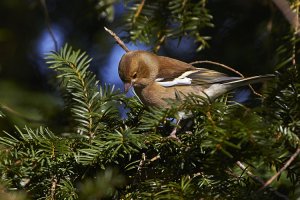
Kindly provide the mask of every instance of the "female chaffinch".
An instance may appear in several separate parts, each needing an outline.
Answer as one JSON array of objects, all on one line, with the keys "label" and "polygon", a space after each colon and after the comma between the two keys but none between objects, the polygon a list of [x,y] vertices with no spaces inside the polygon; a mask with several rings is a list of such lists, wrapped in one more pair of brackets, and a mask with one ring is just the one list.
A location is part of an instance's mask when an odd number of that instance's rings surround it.
[{"label": "female chaffinch", "polygon": [[119,75],[124,84],[125,93],[132,87],[134,88],[136,94],[143,103],[148,106],[165,107],[169,107],[166,99],[178,99],[178,93],[183,100],[188,95],[192,93],[206,97],[208,97],[212,100],[225,93],[238,87],[259,82],[262,82],[270,79],[275,76],[271,74],[246,78],[238,77],[229,77],[222,73],[204,68],[197,68],[187,63],[167,57],[162,56],[158,56],[152,53],[145,51],[128,51],[121,59],[119,65]]}]

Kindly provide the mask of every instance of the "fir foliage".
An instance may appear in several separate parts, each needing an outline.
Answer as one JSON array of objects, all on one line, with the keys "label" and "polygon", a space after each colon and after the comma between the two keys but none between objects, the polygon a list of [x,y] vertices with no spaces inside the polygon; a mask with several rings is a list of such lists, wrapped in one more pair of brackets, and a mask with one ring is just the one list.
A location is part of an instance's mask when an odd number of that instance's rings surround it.
[{"label": "fir foliage", "polygon": [[95,77],[88,69],[90,61],[91,61],[86,54],[79,51],[74,51],[66,45],[59,53],[54,53],[47,56],[48,64],[52,64],[49,67],[58,72],[58,78],[61,79],[61,84],[67,91],[71,99],[70,105],[73,116],[78,125],[76,131],[81,134],[87,136],[91,139],[95,137],[99,129],[106,129],[107,127],[114,128],[114,125],[119,121],[115,121],[115,118],[109,119],[109,118],[117,115],[118,111],[115,105],[113,107],[114,100],[121,98],[119,94],[113,92],[114,88],[110,86],[105,86],[98,89],[98,82]]},{"label": "fir foliage", "polygon": [[[2,180],[8,188],[28,191],[29,198],[38,199],[50,198],[54,196],[59,199],[77,199],[81,196],[92,198],[137,199],[196,199],[200,198],[211,199],[215,198],[238,199],[255,199],[259,198],[270,199],[276,195],[270,189],[263,193],[256,192],[261,185],[252,180],[236,167],[236,162],[240,160],[258,167],[253,169],[257,174],[261,171],[268,172],[273,165],[280,167],[294,150],[298,140],[297,131],[297,123],[284,123],[278,120],[270,121],[263,115],[263,111],[250,109],[240,104],[228,101],[226,95],[212,102],[196,95],[191,95],[182,104],[174,103],[172,109],[145,108],[136,98],[126,98],[110,86],[99,86],[94,74],[88,70],[90,59],[84,52],[75,51],[67,45],[58,52],[54,52],[47,56],[47,63],[57,72],[61,87],[68,93],[67,108],[71,110],[72,116],[77,126],[66,136],[54,134],[46,128],[42,127],[36,130],[27,128],[23,130],[16,128],[17,132],[13,134],[8,133],[0,140],[3,147],[0,162]],[[174,140],[167,137],[175,125],[172,121],[179,111],[190,113],[193,117],[184,121],[178,135],[180,142]],[[295,187],[299,177],[299,169],[294,165],[288,169],[288,178]],[[118,111],[118,107],[121,103],[129,110],[128,117],[122,120]],[[283,134],[291,133],[294,137],[284,136],[278,137],[279,131]],[[290,93],[280,93],[284,97],[289,98]],[[119,169],[117,175],[111,168]],[[280,109],[278,117],[282,118]],[[97,191],[98,186],[102,192]],[[291,146],[287,150],[286,145]]]},{"label": "fir foliage", "polygon": [[[0,140],[0,162],[1,184],[7,188],[5,192],[24,191],[28,199],[174,199],[274,199],[295,198],[300,196],[299,186],[300,178],[299,155],[272,185],[262,191],[258,190],[262,185],[254,176],[267,180],[279,170],[299,147],[300,125],[299,109],[300,105],[300,83],[298,51],[299,40],[295,34],[286,33],[276,54],[277,60],[278,77],[270,83],[264,95],[263,106],[250,108],[232,101],[225,95],[212,102],[198,95],[191,95],[182,102],[173,102],[170,109],[148,108],[141,104],[136,97],[129,98],[109,85],[100,86],[96,76],[89,70],[90,58],[86,53],[66,45],[59,52],[53,52],[46,57],[49,67],[57,72],[57,79],[65,96],[65,109],[70,111],[72,120],[69,133],[54,133],[46,127],[36,129],[17,127],[14,133],[8,131]],[[160,39],[164,37],[179,37],[189,34],[205,46],[205,41],[198,38],[197,33],[203,27],[209,25],[211,19],[205,8],[205,1],[174,1],[146,1],[139,14],[135,14],[140,4],[127,4],[132,11],[128,26],[131,39],[152,43],[157,33]],[[180,142],[167,137],[176,125],[174,121],[180,111],[191,116],[179,124],[178,135]],[[119,109],[121,105],[128,110],[126,118],[122,119]],[[202,13],[202,21],[192,19],[195,13]],[[237,163],[246,163],[247,169],[241,169]],[[287,192],[281,192],[281,188],[289,188]],[[19,195],[16,199],[25,199],[24,195]],[[10,195],[1,192],[0,197]],[[162,13],[167,15],[157,18]],[[1,111],[0,117],[5,117]],[[255,175],[249,175],[249,170]]]},{"label": "fir foliage", "polygon": [[197,51],[199,51],[208,46],[207,40],[211,38],[208,36],[202,35],[201,32],[204,27],[213,27],[212,21],[212,17],[206,7],[207,0],[194,1],[188,0],[179,0],[165,1],[167,0],[143,1],[127,1],[128,16],[125,17],[126,21],[124,26],[125,30],[128,34],[127,38],[131,41],[137,42],[138,41],[148,44],[154,44],[153,48],[156,52],[167,38],[175,39],[179,39],[179,43],[183,36],[191,36],[198,45]]}]

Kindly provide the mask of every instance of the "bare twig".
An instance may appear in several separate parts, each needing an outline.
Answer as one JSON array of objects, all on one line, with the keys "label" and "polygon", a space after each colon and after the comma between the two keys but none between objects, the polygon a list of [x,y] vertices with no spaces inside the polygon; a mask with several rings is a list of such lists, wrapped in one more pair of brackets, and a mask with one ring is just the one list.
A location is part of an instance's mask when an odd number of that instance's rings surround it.
[{"label": "bare twig", "polygon": [[[238,167],[244,171],[248,176],[257,182],[258,182],[263,185],[265,184],[264,180],[259,177],[255,175],[248,169],[247,168],[244,164],[239,161],[236,162],[236,163]],[[288,197],[282,194],[274,189],[270,187],[269,186],[270,191],[271,191],[276,195],[281,198],[286,200],[290,199]]]},{"label": "bare twig", "polygon": [[247,175],[256,181],[262,184],[264,184],[263,178],[262,180],[260,177],[259,177],[255,175],[250,171],[249,171],[245,165],[239,161],[236,162],[236,163],[238,166],[239,167],[244,171],[245,171]]},{"label": "bare twig", "polygon": [[161,34],[162,33],[159,33],[159,37],[157,38],[160,38],[155,46],[154,50],[153,51],[154,53],[158,52],[161,47],[161,46],[164,42],[166,38],[166,36]]},{"label": "bare twig", "polygon": [[[237,74],[243,78],[244,78],[244,75],[240,73],[240,72],[236,70],[231,67],[228,66],[221,63],[216,62],[207,60],[203,60],[205,61],[197,61],[189,63],[192,65],[194,64],[198,64],[205,63],[212,64],[223,67],[224,68]],[[254,89],[249,83],[249,87],[253,93],[254,94],[260,97],[262,97],[262,95],[254,90]]]},{"label": "bare twig", "polygon": [[140,175],[141,171],[141,170],[145,163],[146,157],[145,153],[142,153],[142,158],[141,159],[137,170]]},{"label": "bare twig", "polygon": [[47,26],[48,31],[50,35],[55,47],[55,51],[58,51],[58,44],[54,34],[51,28],[50,24],[50,20],[46,4],[45,0],[40,0],[40,2],[42,6],[44,12],[45,18],[45,22]]},{"label": "bare twig", "polygon": [[146,157],[145,153],[142,153],[141,158],[139,164],[137,168],[137,171],[135,175],[134,182],[135,184],[137,180],[137,178],[140,178],[142,173],[142,169],[144,166],[146,161]]},{"label": "bare twig", "polygon": [[146,154],[144,153],[142,153],[141,158],[139,162],[139,165],[138,165],[136,174],[134,179],[134,183],[138,180],[136,179],[141,177],[143,168],[144,168],[148,165],[155,161],[160,159],[161,158],[159,154],[150,159],[148,159],[146,158]]},{"label": "bare twig", "polygon": [[137,22],[136,21],[136,20],[140,14],[144,6],[145,2],[145,0],[142,0],[142,1],[139,5],[133,19],[133,23]]},{"label": "bare twig", "polygon": [[188,63],[192,65],[195,64],[200,64],[204,63],[213,64],[219,66],[220,66],[235,73],[242,77],[244,77],[243,74],[242,74],[238,71],[234,69],[233,68],[228,66],[221,63],[216,62],[207,60],[203,60],[205,61],[195,61],[191,63]]},{"label": "bare twig", "polygon": [[298,13],[291,10],[289,2],[286,0],[272,0],[273,2],[278,8],[279,9],[290,24],[296,31],[296,34],[299,35],[300,35],[300,32],[298,30],[299,22]]},{"label": "bare twig", "polygon": [[129,52],[130,51],[124,43],[114,32],[109,29],[105,27],[104,28],[116,41],[126,52]]},{"label": "bare twig", "polygon": [[150,162],[153,162],[159,159],[160,159],[160,155],[158,154],[159,155],[155,156],[151,159],[150,158]]},{"label": "bare twig", "polygon": [[281,169],[266,182],[263,185],[259,190],[260,191],[264,189],[268,186],[283,172],[296,158],[299,154],[300,153],[300,149],[299,147],[296,151],[284,165]]},{"label": "bare twig", "polygon": [[51,200],[55,200],[55,196],[57,184],[58,181],[56,177],[54,175],[52,178],[51,193]]}]

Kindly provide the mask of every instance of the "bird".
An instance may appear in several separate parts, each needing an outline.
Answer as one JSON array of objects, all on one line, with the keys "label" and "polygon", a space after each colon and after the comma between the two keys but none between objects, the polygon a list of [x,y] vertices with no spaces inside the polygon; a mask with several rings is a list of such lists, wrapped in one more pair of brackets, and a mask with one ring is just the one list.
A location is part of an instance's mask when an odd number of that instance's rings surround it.
[{"label": "bird", "polygon": [[212,101],[218,97],[236,88],[254,83],[263,82],[271,79],[275,76],[271,74],[255,76],[245,78],[243,77],[232,77],[220,72],[204,68],[198,68],[188,63],[168,57],[160,56],[148,51],[137,50],[135,51],[127,51],[122,57],[119,63],[118,71],[120,78],[124,84],[124,91],[127,93],[132,86],[138,97],[144,105],[158,107],[166,108],[170,107],[167,100],[183,100],[191,94],[196,94],[208,98]]},{"label": "bird", "polygon": [[[169,108],[171,107],[168,100],[181,101],[193,94],[207,98],[211,101],[215,100],[218,97],[234,89],[242,86],[265,81],[272,79],[275,75],[271,74],[255,76],[245,78],[243,77],[232,77],[220,72],[204,68],[197,68],[192,65],[182,61],[168,57],[163,56],[159,56],[153,53],[146,51],[138,50],[136,51],[127,51],[122,57],[119,63],[118,71],[120,79],[123,81],[125,94],[132,88],[134,89],[135,93],[143,104],[150,107]],[[169,137],[180,141],[176,135],[178,125],[183,118],[187,118],[187,113],[179,111],[176,126],[170,134]]]}]

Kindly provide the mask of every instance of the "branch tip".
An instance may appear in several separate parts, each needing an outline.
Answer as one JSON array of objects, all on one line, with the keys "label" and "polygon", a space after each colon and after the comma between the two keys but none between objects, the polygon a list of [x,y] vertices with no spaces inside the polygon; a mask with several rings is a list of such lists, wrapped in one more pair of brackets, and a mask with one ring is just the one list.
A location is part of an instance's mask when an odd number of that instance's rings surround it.
[{"label": "branch tip", "polygon": [[107,31],[116,41],[120,47],[126,51],[124,52],[130,52],[130,50],[128,48],[120,38],[111,30],[106,27],[104,27],[105,31]]}]

